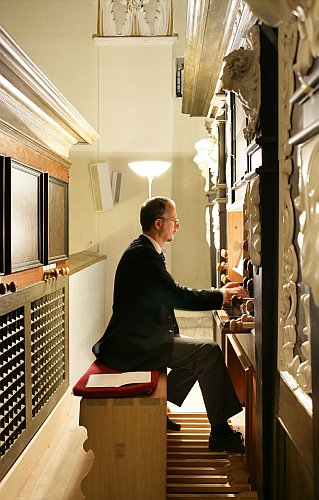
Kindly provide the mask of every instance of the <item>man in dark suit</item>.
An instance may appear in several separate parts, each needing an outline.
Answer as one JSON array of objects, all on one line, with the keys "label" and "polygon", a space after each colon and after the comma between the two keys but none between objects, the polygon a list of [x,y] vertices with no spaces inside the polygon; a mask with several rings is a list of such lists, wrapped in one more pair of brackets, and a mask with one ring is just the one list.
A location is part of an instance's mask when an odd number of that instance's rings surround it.
[{"label": "man in dark suit", "polygon": [[[240,452],[244,451],[241,434],[232,430],[227,423],[228,419],[242,410],[228,373],[221,350],[215,342],[207,339],[196,339],[180,336],[175,316],[174,309],[190,310],[205,310],[220,309],[228,293],[235,294],[236,290],[203,289],[199,290],[180,286],[166,270],[162,249],[165,243],[172,241],[179,226],[174,201],[164,197],[157,197],[146,201],[140,211],[140,221],[143,233],[128,246],[119,263],[115,274],[113,313],[104,335],[93,347],[93,351],[99,361],[115,369],[126,371],[161,369],[171,368],[168,377],[167,397],[169,401],[180,406],[194,384],[198,379],[212,430],[209,440],[209,448],[215,451],[229,451]],[[168,426],[174,428],[175,424],[168,419]]]}]

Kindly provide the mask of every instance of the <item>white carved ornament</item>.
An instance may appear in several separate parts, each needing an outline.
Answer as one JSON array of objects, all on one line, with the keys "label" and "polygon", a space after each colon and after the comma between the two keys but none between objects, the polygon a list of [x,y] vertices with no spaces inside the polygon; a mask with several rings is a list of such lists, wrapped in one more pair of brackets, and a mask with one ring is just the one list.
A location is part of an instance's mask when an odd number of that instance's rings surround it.
[{"label": "white carved ornament", "polygon": [[261,233],[260,212],[259,208],[260,204],[260,195],[259,190],[260,178],[257,177],[247,182],[247,185],[245,197],[246,211],[246,216],[247,220],[245,225],[245,229],[248,234],[248,242],[250,259],[254,266],[256,273],[261,263]]},{"label": "white carved ornament", "polygon": [[298,242],[300,249],[300,261],[303,281],[310,286],[315,304],[319,308],[319,268],[318,264],[319,260],[319,193],[318,174],[319,152],[319,140],[317,140],[312,150],[309,161],[304,158],[301,150],[300,157],[299,182],[299,196],[296,197],[295,202],[296,207],[299,212],[300,231],[298,237]]},{"label": "white carved ornament", "polygon": [[232,91],[238,96],[248,120],[247,126],[243,132],[246,139],[251,141],[254,138],[259,119],[260,105],[260,65],[259,65],[260,51],[259,26],[253,26],[247,33],[247,45],[249,48],[245,49],[241,48],[230,53],[224,59],[225,65],[221,79],[222,83],[222,89]]},{"label": "white carved ornament", "polygon": [[212,208],[212,228],[214,236],[214,245],[216,249],[216,251],[220,250],[220,222],[219,205],[217,202]]},{"label": "white carved ornament", "polygon": [[286,21],[290,21],[296,15],[300,37],[298,48],[296,64],[294,66],[294,70],[302,82],[303,77],[307,74],[313,63],[313,58],[319,57],[319,4],[318,0],[277,0],[275,9],[273,1],[265,0],[246,0],[253,13],[260,19],[271,26],[277,26]]},{"label": "white carved ornament", "polygon": [[209,190],[210,180],[215,186],[218,181],[218,144],[217,131],[213,133],[211,138],[206,138],[199,141],[195,144],[195,148],[197,152],[196,156],[194,157],[194,161],[197,165],[206,181],[205,186],[205,191]]},{"label": "white carved ornament", "polygon": [[278,34],[279,59],[281,63],[279,67],[279,158],[280,162],[279,183],[279,205],[280,209],[279,232],[279,289],[278,293],[279,307],[278,342],[278,368],[286,382],[308,411],[311,406],[311,399],[307,396],[311,391],[310,321],[309,296],[305,294],[300,298],[306,320],[306,326],[303,331],[307,338],[301,349],[304,360],[296,353],[297,335],[296,329],[297,321],[297,285],[299,265],[296,251],[293,242],[295,227],[294,208],[291,193],[290,177],[293,170],[293,162],[291,158],[292,146],[288,144],[291,126],[292,105],[289,100],[294,91],[294,84],[293,63],[295,56],[297,44],[297,30],[296,23],[285,23],[279,27]]},{"label": "white carved ornament", "polygon": [[98,21],[98,36],[164,36],[171,35],[172,21],[172,0],[99,0]]}]

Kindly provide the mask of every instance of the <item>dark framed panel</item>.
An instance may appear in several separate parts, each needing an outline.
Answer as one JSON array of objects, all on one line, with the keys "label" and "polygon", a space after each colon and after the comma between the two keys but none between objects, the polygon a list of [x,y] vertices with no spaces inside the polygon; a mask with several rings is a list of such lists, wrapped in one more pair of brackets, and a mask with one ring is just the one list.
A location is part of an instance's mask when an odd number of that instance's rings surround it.
[{"label": "dark framed panel", "polygon": [[11,267],[11,235],[10,231],[11,221],[11,177],[10,173],[11,165],[11,159],[0,155],[0,196],[1,194],[0,203],[0,232],[1,236],[0,249],[0,275],[6,273]]},{"label": "dark framed panel", "polygon": [[68,258],[68,184],[49,175],[48,198],[48,262],[54,262]]},{"label": "dark framed panel", "polygon": [[12,159],[11,162],[11,272],[21,271],[29,268],[41,265],[42,261],[41,239],[41,222],[42,202],[40,194],[40,185],[41,173]]},{"label": "dark framed panel", "polygon": [[0,191],[1,195],[0,210],[0,229],[1,233],[0,256],[0,274],[9,274],[43,265],[43,230],[44,190],[42,186],[45,181],[42,173],[9,157],[0,156]]}]

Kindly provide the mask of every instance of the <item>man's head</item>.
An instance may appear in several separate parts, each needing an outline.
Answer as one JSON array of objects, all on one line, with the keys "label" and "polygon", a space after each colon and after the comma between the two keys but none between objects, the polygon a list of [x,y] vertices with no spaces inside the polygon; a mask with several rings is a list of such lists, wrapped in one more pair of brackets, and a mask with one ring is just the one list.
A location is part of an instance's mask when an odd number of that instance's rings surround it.
[{"label": "man's head", "polygon": [[165,242],[172,241],[176,232],[179,227],[179,222],[177,218],[176,209],[174,201],[166,197],[155,197],[147,200],[142,206],[140,212],[140,221],[143,232],[150,236],[162,246],[163,246]]}]

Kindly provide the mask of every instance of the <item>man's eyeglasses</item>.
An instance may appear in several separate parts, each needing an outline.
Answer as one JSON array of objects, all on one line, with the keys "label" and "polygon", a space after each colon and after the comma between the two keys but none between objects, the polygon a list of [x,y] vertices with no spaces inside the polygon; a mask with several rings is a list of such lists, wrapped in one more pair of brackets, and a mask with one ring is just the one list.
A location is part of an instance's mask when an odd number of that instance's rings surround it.
[{"label": "man's eyeglasses", "polygon": [[179,224],[179,220],[178,218],[174,219],[169,219],[164,217],[160,217],[158,218],[164,220],[174,222],[175,226]]}]

